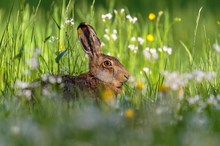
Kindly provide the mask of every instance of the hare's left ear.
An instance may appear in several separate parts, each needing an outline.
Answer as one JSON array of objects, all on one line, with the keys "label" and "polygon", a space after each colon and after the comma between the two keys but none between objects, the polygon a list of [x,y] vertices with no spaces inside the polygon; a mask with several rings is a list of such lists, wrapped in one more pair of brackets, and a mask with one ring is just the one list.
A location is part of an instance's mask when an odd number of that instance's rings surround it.
[{"label": "hare's left ear", "polygon": [[89,57],[93,57],[98,56],[101,54],[101,49],[100,51],[101,45],[101,43],[98,37],[97,36],[95,31],[92,26],[86,23],[80,23],[80,24],[77,29],[78,37],[84,50],[89,56]]}]

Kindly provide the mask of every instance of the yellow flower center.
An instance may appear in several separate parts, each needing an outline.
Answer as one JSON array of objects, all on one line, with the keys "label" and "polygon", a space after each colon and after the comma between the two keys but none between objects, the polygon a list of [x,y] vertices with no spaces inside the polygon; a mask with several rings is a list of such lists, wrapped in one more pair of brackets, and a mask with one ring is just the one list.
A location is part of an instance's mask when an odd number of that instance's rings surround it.
[{"label": "yellow flower center", "polygon": [[108,89],[104,89],[102,93],[102,99],[105,101],[113,100],[115,97],[115,96],[114,92],[110,89],[106,88]]},{"label": "yellow flower center", "polygon": [[59,51],[63,52],[65,50],[65,46],[63,45],[61,45]]},{"label": "yellow flower center", "polygon": [[127,118],[133,118],[134,116],[134,110],[130,108],[126,109],[124,112],[124,116]]},{"label": "yellow flower center", "polygon": [[150,13],[148,17],[150,21],[151,20],[155,20],[156,16],[154,13]]},{"label": "yellow flower center", "polygon": [[159,89],[159,91],[165,93],[169,91],[170,89],[170,87],[164,84],[162,84]]},{"label": "yellow flower center", "polygon": [[154,36],[152,34],[148,34],[150,35],[147,35],[146,39],[150,42],[153,42],[154,40]]},{"label": "yellow flower center", "polygon": [[142,90],[144,87],[144,83],[139,80],[138,80],[136,84],[137,89]]}]

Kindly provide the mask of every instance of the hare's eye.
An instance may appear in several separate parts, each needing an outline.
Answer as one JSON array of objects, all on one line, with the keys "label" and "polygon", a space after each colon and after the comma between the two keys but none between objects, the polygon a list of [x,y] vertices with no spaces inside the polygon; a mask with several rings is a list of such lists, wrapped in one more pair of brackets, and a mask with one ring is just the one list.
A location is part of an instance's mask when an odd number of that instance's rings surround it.
[{"label": "hare's eye", "polygon": [[109,60],[105,60],[107,61],[104,61],[103,65],[105,66],[103,67],[111,67],[112,65],[112,64]]}]

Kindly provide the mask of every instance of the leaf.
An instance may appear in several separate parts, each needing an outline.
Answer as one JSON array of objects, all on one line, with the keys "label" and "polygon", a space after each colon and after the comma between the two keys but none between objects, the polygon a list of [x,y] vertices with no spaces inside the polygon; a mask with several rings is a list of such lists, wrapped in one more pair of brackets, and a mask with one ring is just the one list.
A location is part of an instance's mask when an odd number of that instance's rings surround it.
[{"label": "leaf", "polygon": [[20,49],[18,54],[13,58],[15,59],[21,59],[22,56],[24,52],[24,45],[22,45]]},{"label": "leaf", "polygon": [[50,39],[51,35],[47,37],[46,37],[44,41],[45,44],[49,39]]},{"label": "leaf", "polygon": [[67,49],[59,54],[55,59],[56,63],[59,63],[60,59],[65,55],[66,55],[68,51],[68,47]]},{"label": "leaf", "polygon": [[59,30],[62,28],[60,26],[55,19],[51,16],[56,25]]}]

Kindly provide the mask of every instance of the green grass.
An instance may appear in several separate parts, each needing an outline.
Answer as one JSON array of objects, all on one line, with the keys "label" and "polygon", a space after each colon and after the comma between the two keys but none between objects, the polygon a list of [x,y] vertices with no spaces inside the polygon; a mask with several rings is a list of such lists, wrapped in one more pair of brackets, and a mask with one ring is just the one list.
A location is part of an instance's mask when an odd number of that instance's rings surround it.
[{"label": "green grass", "polygon": [[[16,3],[9,8],[0,10],[0,61],[0,145],[110,145],[165,145],[169,146],[184,145],[218,145],[220,141],[220,74],[220,53],[213,49],[213,45],[220,42],[219,36],[220,32],[219,18],[209,9],[205,6],[187,7],[180,9],[167,7],[163,9],[158,5],[153,12],[156,16],[155,20],[148,20],[148,13],[131,10],[122,3],[118,9],[117,2],[113,1],[107,6],[98,2],[61,1],[51,4],[46,8],[42,8],[42,0],[35,4],[28,4],[24,2]],[[118,58],[123,65],[128,69],[131,75],[131,80],[124,88],[124,92],[117,97],[118,98],[108,105],[104,104],[97,105],[91,101],[82,99],[76,102],[66,102],[52,90],[48,96],[39,95],[39,102],[33,105],[27,104],[28,96],[23,99],[18,97],[21,86],[20,81],[26,84],[48,73],[77,75],[88,70],[88,59],[85,55],[78,41],[76,30],[78,24],[83,21],[90,23],[95,29],[103,45],[102,51]],[[171,47],[172,51],[171,55],[164,51],[160,52],[159,49],[165,46]],[[113,17],[110,20],[106,19],[104,23],[101,15],[111,13]],[[133,24],[125,17],[130,14],[132,18],[137,17],[137,21]],[[155,39],[151,42],[146,39],[150,33]],[[75,24],[65,23],[66,19],[70,20],[72,17]],[[114,40],[111,36],[116,31],[117,40]],[[135,51],[130,49],[131,45],[139,48]],[[138,37],[142,38],[144,42],[140,43]],[[145,72],[143,68],[148,68],[150,72]],[[106,39],[107,34],[111,40]],[[153,52],[147,51],[147,47]],[[121,12],[122,7],[125,11]],[[147,55],[151,55],[150,59]]]}]

